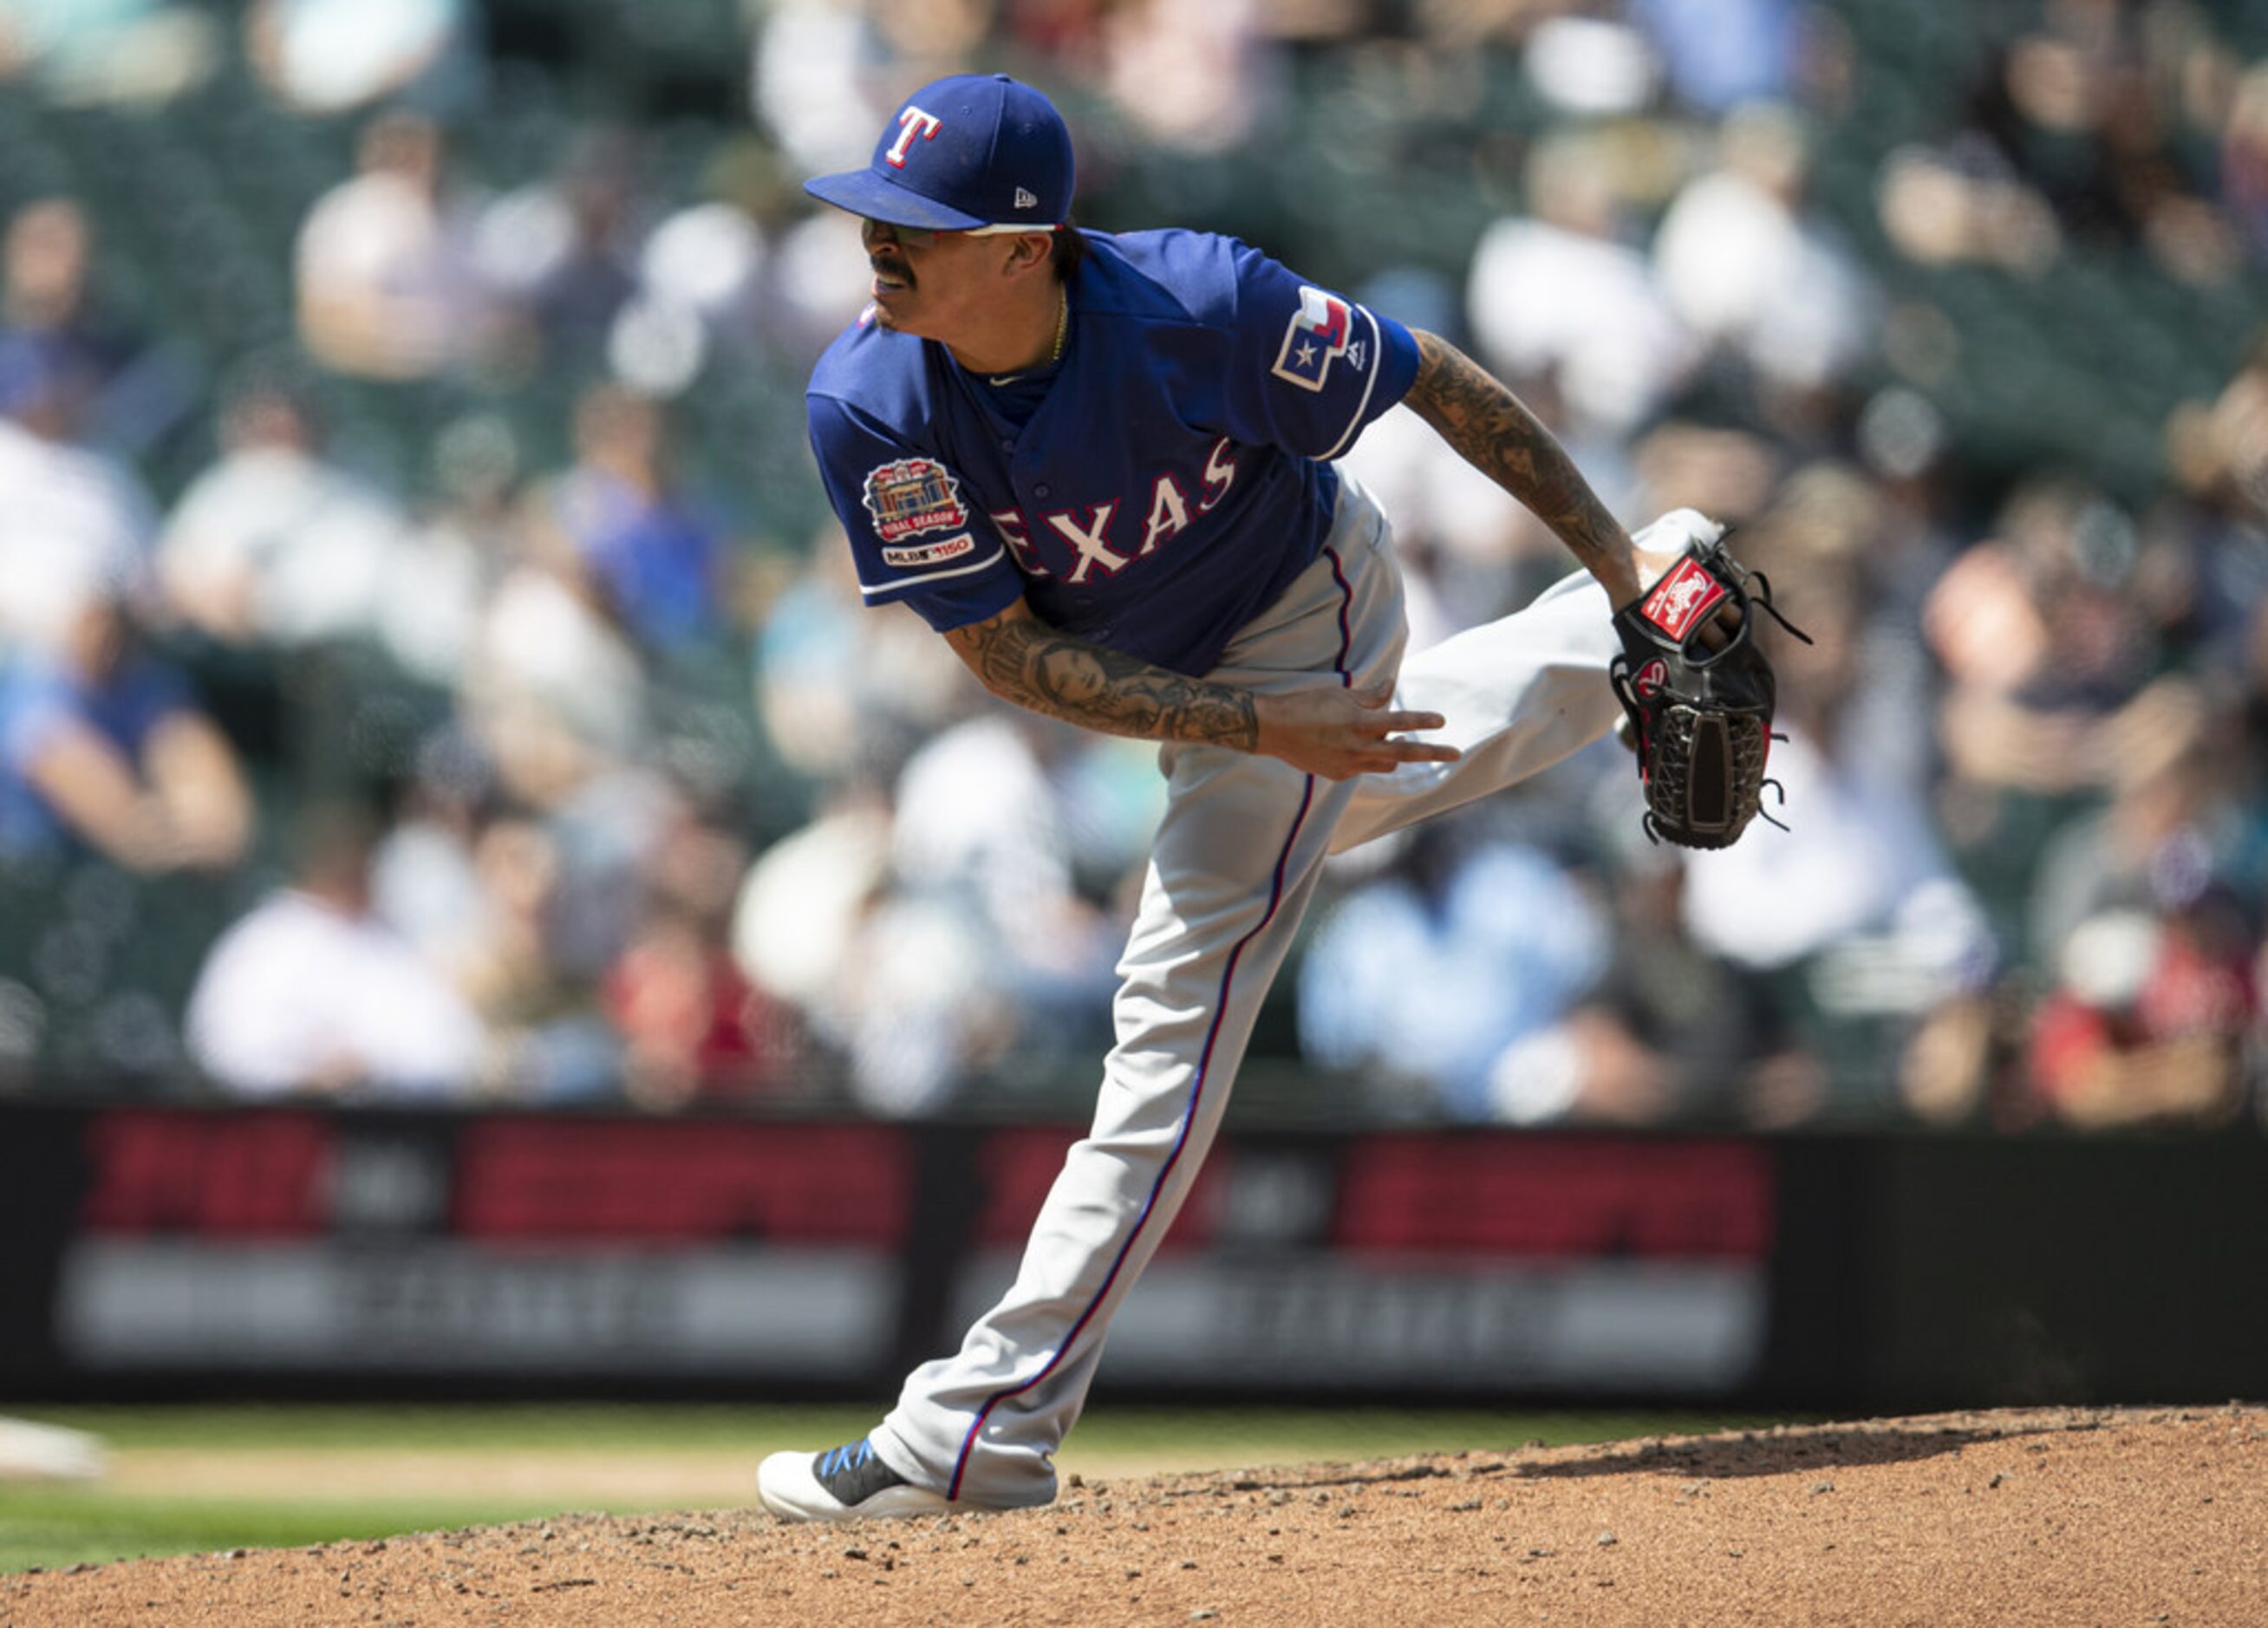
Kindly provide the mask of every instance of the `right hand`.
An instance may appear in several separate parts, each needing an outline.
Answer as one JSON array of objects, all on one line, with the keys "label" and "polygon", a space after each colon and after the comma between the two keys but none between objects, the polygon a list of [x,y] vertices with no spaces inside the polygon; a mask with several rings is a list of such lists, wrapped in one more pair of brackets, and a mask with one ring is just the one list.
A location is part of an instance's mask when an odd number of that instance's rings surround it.
[{"label": "right hand", "polygon": [[1256,697],[1257,752],[1279,758],[1304,771],[1336,780],[1363,773],[1385,773],[1410,762],[1455,762],[1462,754],[1453,746],[1399,738],[1406,732],[1440,729],[1447,720],[1438,713],[1388,710],[1394,688],[1389,681],[1359,690],[1328,686]]}]

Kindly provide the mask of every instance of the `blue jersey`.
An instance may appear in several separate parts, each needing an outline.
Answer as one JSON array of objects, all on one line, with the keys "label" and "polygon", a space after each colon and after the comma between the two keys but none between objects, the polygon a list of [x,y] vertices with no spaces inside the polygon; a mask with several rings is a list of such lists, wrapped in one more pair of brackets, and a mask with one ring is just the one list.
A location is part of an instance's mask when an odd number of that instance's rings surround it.
[{"label": "blue jersey", "polygon": [[1169,230],[1123,235],[1086,232],[1089,254],[1070,286],[1070,343],[1042,398],[1020,403],[955,363],[945,347],[863,320],[833,343],[814,371],[807,399],[811,438],[833,506],[847,531],[867,602],[905,602],[941,631],[985,620],[1023,597],[1044,622],[1090,641],[1185,674],[1206,672],[1231,637],[1314,560],[1330,524],[1338,487],[1330,460],[1405,394],[1417,375],[1418,348],[1406,328],[1300,278],[1261,253],[1228,238]]}]

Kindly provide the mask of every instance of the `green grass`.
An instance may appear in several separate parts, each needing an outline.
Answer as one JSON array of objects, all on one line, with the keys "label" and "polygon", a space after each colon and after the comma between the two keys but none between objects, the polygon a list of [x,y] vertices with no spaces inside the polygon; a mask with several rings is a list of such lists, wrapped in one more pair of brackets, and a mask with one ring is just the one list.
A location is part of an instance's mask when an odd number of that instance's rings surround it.
[{"label": "green grass", "polygon": [[171,1407],[12,1409],[14,1416],[94,1433],[114,1451],[161,1448],[351,1450],[375,1448],[531,1451],[588,1448],[703,1451],[772,1440],[785,1430],[861,1433],[875,1421],[873,1408],[832,1407],[791,1408],[707,1405],[578,1403],[575,1404],[374,1406],[274,1405],[236,1404]]},{"label": "green grass", "polygon": [[492,1501],[372,1500],[337,1505],[149,1499],[104,1494],[99,1487],[50,1487],[0,1485],[0,1573],[199,1551],[288,1547],[521,1520],[558,1512],[540,1503],[516,1506]]},{"label": "green grass", "polygon": [[[98,1434],[119,1467],[138,1454],[320,1452],[343,1470],[355,1455],[379,1449],[505,1457],[615,1452],[713,1463],[719,1455],[743,1456],[750,1472],[761,1454],[784,1447],[820,1447],[858,1437],[873,1422],[872,1409],[594,1405],[565,1406],[78,1408],[30,1411],[24,1416]],[[661,1506],[637,1497],[559,1499],[478,1494],[404,1496],[327,1492],[317,1476],[291,1496],[263,1499],[126,1493],[104,1484],[0,1483],[0,1573],[202,1551],[293,1546],[538,1518],[571,1509],[629,1513]],[[1532,1414],[1366,1410],[1167,1411],[1107,1404],[1084,1421],[1059,1462],[1092,1478],[1164,1468],[1355,1460],[1424,1453],[1501,1450],[1539,1438],[1553,1445],[1738,1428],[1771,1422],[1750,1418],[1689,1414]]]}]

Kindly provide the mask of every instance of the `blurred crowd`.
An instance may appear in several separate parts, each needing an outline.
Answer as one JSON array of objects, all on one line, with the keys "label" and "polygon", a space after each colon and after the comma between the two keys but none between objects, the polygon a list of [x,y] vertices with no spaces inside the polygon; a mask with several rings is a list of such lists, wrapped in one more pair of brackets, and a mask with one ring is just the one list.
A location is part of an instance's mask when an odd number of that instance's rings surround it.
[{"label": "blurred crowd", "polygon": [[[1631,525],[1687,504],[1725,519],[1809,645],[1765,629],[1783,675],[1774,828],[1713,855],[1650,846],[1629,755],[1611,739],[1512,794],[1342,859],[1263,1023],[1246,1088],[1260,1111],[1328,1120],[2021,1128],[2232,1123],[2268,1101],[2268,11],[2168,0],[1805,3],[1795,0],[400,0],[0,4],[0,1090],[189,1097],[1077,1116],[1092,1095],[1130,897],[1161,798],[1152,753],[1005,709],[910,615],[865,609],[801,443],[801,384],[866,283],[855,222],[801,200],[800,175],[858,165],[900,96],[937,72],[997,66],[1057,95],[1079,134],[1084,224],[1220,229],[1470,350],[1522,394]],[[1421,644],[1514,608],[1572,565],[1543,528],[1400,411],[1345,460],[1395,519]]]}]

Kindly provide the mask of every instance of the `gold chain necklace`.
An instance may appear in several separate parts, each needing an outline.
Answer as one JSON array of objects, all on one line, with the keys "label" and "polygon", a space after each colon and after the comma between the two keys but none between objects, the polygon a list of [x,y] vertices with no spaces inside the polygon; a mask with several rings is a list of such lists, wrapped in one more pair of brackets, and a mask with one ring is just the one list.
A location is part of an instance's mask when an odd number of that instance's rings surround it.
[{"label": "gold chain necklace", "polygon": [[[1060,360],[1067,342],[1068,322],[1068,286],[1059,284],[1059,306],[1058,317],[1049,353],[1045,362],[1040,365],[1041,368],[1052,367]],[[988,376],[988,382],[998,387],[1015,382],[1037,368],[1001,375]]]}]

